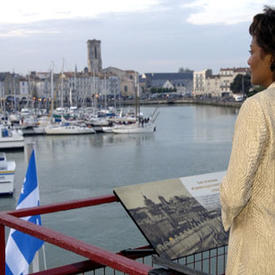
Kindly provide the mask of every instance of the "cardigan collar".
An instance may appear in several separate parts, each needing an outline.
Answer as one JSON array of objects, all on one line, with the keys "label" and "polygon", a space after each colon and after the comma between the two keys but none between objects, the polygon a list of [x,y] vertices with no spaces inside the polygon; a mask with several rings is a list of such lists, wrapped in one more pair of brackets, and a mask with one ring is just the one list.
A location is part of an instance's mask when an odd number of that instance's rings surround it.
[{"label": "cardigan collar", "polygon": [[267,89],[274,88],[275,88],[275,82],[272,82],[267,88]]}]

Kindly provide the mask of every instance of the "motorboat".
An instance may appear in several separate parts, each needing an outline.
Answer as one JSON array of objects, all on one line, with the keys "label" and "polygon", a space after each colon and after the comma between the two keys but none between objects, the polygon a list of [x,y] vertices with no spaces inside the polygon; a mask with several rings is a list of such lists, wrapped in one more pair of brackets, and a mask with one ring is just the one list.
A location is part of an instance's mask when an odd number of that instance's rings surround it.
[{"label": "motorboat", "polygon": [[45,131],[46,135],[67,135],[86,134],[94,134],[95,132],[95,130],[93,128],[85,126],[77,125],[73,125],[65,123],[66,124],[53,124],[46,127],[45,126]]},{"label": "motorboat", "polygon": [[22,131],[20,129],[16,129],[9,126],[4,125],[0,125],[0,150],[7,149],[24,149],[24,139]]},{"label": "motorboat", "polygon": [[14,190],[14,179],[16,167],[16,164],[14,160],[7,161],[6,155],[5,153],[1,153],[0,156],[0,195],[12,195]]}]

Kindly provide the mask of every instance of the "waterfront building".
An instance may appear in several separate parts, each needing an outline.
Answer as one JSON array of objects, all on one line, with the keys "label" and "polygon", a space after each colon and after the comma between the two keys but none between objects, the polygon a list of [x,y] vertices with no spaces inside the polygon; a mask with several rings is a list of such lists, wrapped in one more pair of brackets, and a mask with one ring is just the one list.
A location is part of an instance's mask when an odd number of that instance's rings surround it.
[{"label": "waterfront building", "polygon": [[183,73],[146,73],[142,76],[145,80],[145,91],[148,92],[153,88],[165,88],[168,84],[167,80],[172,85],[169,85],[169,87],[176,90],[177,92],[182,93],[187,93],[187,94],[192,92],[193,74],[192,72],[185,72]]},{"label": "waterfront building", "polygon": [[[86,70],[78,73],[76,69],[74,72],[65,72],[53,75],[53,89],[54,93],[53,96],[56,106],[63,106],[61,107],[76,105],[80,106],[92,102],[93,98],[107,95],[113,95],[120,94],[120,79],[112,74],[102,73],[91,73]],[[50,72],[32,72],[28,77],[30,97],[40,100],[45,99],[51,99],[51,93]]]},{"label": "waterfront building", "polygon": [[191,94],[192,90],[193,80],[193,74],[191,70],[190,72],[178,73],[144,73],[141,77],[141,81],[143,84],[142,86],[145,92],[149,93],[152,88],[166,88],[175,89],[177,93],[187,94]]},{"label": "waterfront building", "polygon": [[120,78],[114,75],[110,75],[108,79],[107,91],[109,91],[109,94],[114,96],[115,98],[118,94],[119,97],[121,93],[120,87],[121,85],[120,82],[121,84]]},{"label": "waterfront building", "polygon": [[46,98],[50,98],[51,91],[50,84],[50,72],[31,72],[28,79],[29,79],[29,91],[30,97],[41,98],[45,97]]},{"label": "waterfront building", "polygon": [[28,81],[25,77],[21,77],[19,80],[19,92],[20,96],[24,96],[28,97],[29,95],[29,88]]},{"label": "waterfront building", "polygon": [[80,105],[90,103],[96,98],[112,95],[120,95],[120,79],[117,77],[109,73],[100,72],[96,73],[91,73],[86,71],[82,72],[75,72],[74,73],[70,72],[63,73],[64,77],[62,86],[63,88],[62,95],[65,103],[72,105]]},{"label": "waterfront building", "polygon": [[221,94],[224,96],[233,96],[233,94],[230,88],[231,83],[232,83],[237,75],[240,74],[244,75],[249,73],[249,68],[221,68],[220,71],[220,78],[221,86],[220,84]]},{"label": "waterfront building", "polygon": [[[102,69],[101,44],[100,40],[93,39],[87,41],[88,51],[88,67],[85,73],[95,74],[89,91],[80,90],[80,97],[90,96],[94,94],[101,95],[107,94],[111,95],[134,96],[138,77],[138,73],[133,70],[124,70],[114,67],[110,67]],[[87,81],[82,88],[88,87]],[[81,83],[78,84],[81,86]]]},{"label": "waterfront building", "polygon": [[138,72],[131,70],[123,70],[118,68],[112,67],[108,67],[102,70],[103,73],[108,73],[119,78],[120,82],[120,94],[123,96],[135,96],[136,88],[136,87],[138,84]]},{"label": "waterfront building", "polygon": [[3,98],[4,94],[5,87],[4,89],[5,86],[4,85],[4,80],[5,78],[3,73],[0,73],[0,90],[1,100]]},{"label": "waterfront building", "polygon": [[[29,88],[29,97],[32,99],[41,101],[42,100],[47,100],[51,99],[51,82],[50,77],[51,79],[51,73],[49,72],[37,72],[33,71],[27,76]],[[59,76],[58,74],[54,74],[53,77],[53,89],[56,90],[58,80]]]},{"label": "waterfront building", "polygon": [[1,85],[3,93],[3,96],[12,96],[19,95],[19,81],[20,75],[14,73],[4,72],[5,73],[1,73],[1,77],[0,78],[2,83]]},{"label": "waterfront building", "polygon": [[245,75],[249,73],[249,68],[221,68],[218,75],[212,75],[212,70],[207,69],[202,71],[194,72],[193,85],[193,95],[198,96],[206,96],[223,97],[227,96],[232,98],[233,94],[230,88],[231,83],[234,81],[235,77],[239,74]]},{"label": "waterfront building", "polygon": [[101,47],[101,42],[100,40],[92,39],[94,40],[89,40],[87,41],[88,53],[88,71],[91,72],[97,73],[101,71],[102,69]]},{"label": "waterfront building", "polygon": [[165,89],[174,89],[175,88],[173,84],[168,80],[164,81],[163,80],[163,85],[160,87],[163,87]]},{"label": "waterfront building", "polygon": [[28,82],[26,78],[20,75],[15,73],[3,72],[4,73],[0,73],[0,91],[1,103],[2,101],[6,101],[11,105],[16,105],[16,102],[20,102],[23,97],[27,98],[29,93],[29,87]]},{"label": "waterfront building", "polygon": [[198,71],[194,71],[193,74],[193,95],[197,96],[198,95],[204,95],[208,93],[206,89],[206,79],[213,74],[211,69],[204,69],[206,70]]},{"label": "waterfront building", "polygon": [[218,74],[216,75],[209,75],[205,80],[205,94],[207,94],[209,96],[220,97],[222,96],[220,87],[221,79],[220,75]]}]

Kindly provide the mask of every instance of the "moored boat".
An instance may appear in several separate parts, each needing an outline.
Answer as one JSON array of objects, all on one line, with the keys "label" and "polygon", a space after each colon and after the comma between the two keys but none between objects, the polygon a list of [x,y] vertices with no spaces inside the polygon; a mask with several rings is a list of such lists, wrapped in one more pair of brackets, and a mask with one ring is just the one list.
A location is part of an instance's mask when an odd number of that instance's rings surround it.
[{"label": "moored boat", "polygon": [[24,126],[21,128],[23,133],[23,136],[34,135],[41,135],[45,134],[45,128],[38,125],[27,125],[29,126]]},{"label": "moored boat", "polygon": [[84,126],[61,124],[57,124],[59,125],[50,125],[46,127],[45,128],[45,133],[48,135],[68,135],[85,134],[94,134],[95,132],[96,131],[92,128]]},{"label": "moored boat", "polygon": [[38,135],[45,134],[44,127],[45,126],[40,125],[39,121],[38,121],[37,117],[33,116],[25,116],[27,117],[22,117],[21,122],[21,131],[22,129],[23,136],[32,135]]},{"label": "moored boat", "polygon": [[15,174],[16,164],[14,160],[8,161],[7,161],[5,153],[1,153],[0,156],[0,195],[12,195],[14,190],[14,178]]},{"label": "moored boat", "polygon": [[156,128],[155,124],[151,123],[146,124],[142,125],[141,124],[137,122],[137,123],[126,125],[117,126],[112,129],[112,132],[118,134],[138,134],[147,133],[151,133],[155,132]]},{"label": "moored boat", "polygon": [[24,139],[22,131],[17,129],[10,128],[9,126],[1,125],[0,126],[0,150],[7,149],[23,149],[24,147]]}]

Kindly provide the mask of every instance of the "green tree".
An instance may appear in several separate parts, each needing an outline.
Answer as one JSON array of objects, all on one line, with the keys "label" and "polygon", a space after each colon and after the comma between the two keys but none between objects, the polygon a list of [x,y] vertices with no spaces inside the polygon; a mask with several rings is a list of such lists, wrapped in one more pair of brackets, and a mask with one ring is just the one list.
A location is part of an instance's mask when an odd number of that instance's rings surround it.
[{"label": "green tree", "polygon": [[230,86],[231,91],[235,94],[238,93],[243,93],[247,95],[248,94],[251,87],[250,76],[249,74],[244,75],[240,74],[238,74],[234,79]]},{"label": "green tree", "polygon": [[194,71],[187,68],[180,67],[178,71],[178,73],[185,73],[188,72],[186,73],[190,72],[189,73]]},{"label": "green tree", "polygon": [[255,86],[251,88],[247,94],[247,97],[253,96],[254,95],[259,92],[260,92],[265,89],[264,87],[260,86]]}]

